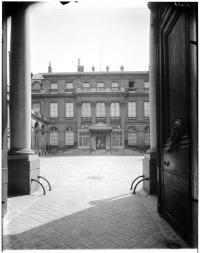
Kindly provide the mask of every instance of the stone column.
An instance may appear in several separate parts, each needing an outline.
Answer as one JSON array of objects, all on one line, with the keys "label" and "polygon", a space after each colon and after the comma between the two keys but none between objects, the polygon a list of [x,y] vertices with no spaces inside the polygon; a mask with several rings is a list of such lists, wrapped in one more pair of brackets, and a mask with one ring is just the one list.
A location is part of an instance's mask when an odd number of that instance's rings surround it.
[{"label": "stone column", "polygon": [[77,125],[77,132],[78,130],[79,129],[81,128],[81,106],[83,104],[79,101],[77,101],[76,104],[76,111]]},{"label": "stone column", "polygon": [[106,124],[109,125],[110,125],[110,104],[112,104],[108,101],[106,101]]},{"label": "stone column", "polygon": [[121,118],[121,128],[124,129],[125,127],[125,102],[120,102],[120,108],[121,116],[120,114]]},{"label": "stone column", "polygon": [[10,149],[8,153],[8,194],[29,194],[37,189],[37,183],[32,181],[32,179],[38,179],[40,166],[40,162],[38,158],[31,149],[31,78],[30,63],[29,22],[29,12],[27,4],[19,3],[16,7],[14,13],[11,18],[11,39],[10,78]]},{"label": "stone column", "polygon": [[7,130],[9,126],[8,125],[8,119],[7,114],[8,110],[7,91],[7,39],[7,23],[6,6],[6,2],[2,2],[2,103],[2,121],[1,125],[2,129],[2,159],[1,163],[2,167],[2,175],[1,173],[2,179],[2,209],[2,214],[3,218],[6,215],[7,211],[7,207],[8,177],[7,151],[8,147],[7,148],[8,142],[7,144],[8,140]]},{"label": "stone column", "polygon": [[149,93],[150,115],[150,148],[144,156],[143,165],[143,172],[145,176],[149,178],[149,181],[144,181],[143,184],[143,188],[150,194],[156,194],[157,192],[157,172],[156,163],[157,141],[157,135],[156,114],[156,45],[154,37],[154,30],[152,26],[153,22],[153,14],[151,10],[150,15],[150,52],[149,79],[150,85],[149,89]]},{"label": "stone column", "polygon": [[91,112],[92,120],[92,124],[95,124],[96,122],[96,117],[95,119],[96,115],[96,101],[92,101],[91,104]]}]

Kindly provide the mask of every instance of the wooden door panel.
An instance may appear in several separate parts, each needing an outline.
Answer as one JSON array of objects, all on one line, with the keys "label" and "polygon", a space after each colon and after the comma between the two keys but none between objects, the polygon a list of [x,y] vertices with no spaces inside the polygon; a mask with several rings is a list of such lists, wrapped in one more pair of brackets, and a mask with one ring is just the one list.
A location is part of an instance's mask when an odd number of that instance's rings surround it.
[{"label": "wooden door panel", "polygon": [[169,106],[170,128],[174,121],[179,117],[187,128],[187,112],[188,108],[187,97],[187,82],[186,59],[186,30],[185,26],[186,18],[184,13],[182,13],[171,31],[168,36],[167,40],[168,59],[168,63],[166,67],[168,67],[168,78],[169,102]]},{"label": "wooden door panel", "polygon": [[174,220],[174,223],[179,223],[176,225],[179,225],[180,223],[181,228],[186,231],[187,234],[190,229],[191,224],[190,217],[190,211],[189,213],[190,207],[190,199],[185,196],[177,192],[175,188],[172,188],[167,185],[164,186],[165,196],[165,215]]},{"label": "wooden door panel", "polygon": [[163,159],[163,180],[162,184],[164,201],[163,202],[163,208],[164,216],[187,234],[189,235],[191,227],[191,218],[190,182],[190,143],[188,135],[189,128],[188,123],[189,107],[187,64],[187,21],[186,12],[177,12],[171,16],[171,20],[168,21],[166,29],[164,29],[163,38],[164,50],[163,54],[164,64],[164,87],[162,96],[164,97],[164,110],[165,124],[162,125],[164,135]]},{"label": "wooden door panel", "polygon": [[172,153],[167,153],[168,147],[164,148],[164,169],[172,170],[177,173],[182,175],[184,179],[185,176],[189,177],[188,176],[190,175],[189,164],[189,155],[190,147],[182,147],[179,145],[176,150]]}]

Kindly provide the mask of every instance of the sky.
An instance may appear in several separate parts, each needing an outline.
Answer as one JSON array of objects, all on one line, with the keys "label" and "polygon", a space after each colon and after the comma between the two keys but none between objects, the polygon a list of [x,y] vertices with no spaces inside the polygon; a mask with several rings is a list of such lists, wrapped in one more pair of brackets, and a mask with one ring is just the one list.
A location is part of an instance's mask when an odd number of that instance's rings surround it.
[{"label": "sky", "polygon": [[106,66],[109,66],[109,71],[120,71],[120,66],[124,66],[124,71],[147,71],[149,64],[149,22],[150,12],[147,6],[147,1],[140,0],[77,0],[77,2],[71,0],[69,4],[63,5],[58,1],[39,2],[30,7],[30,32],[31,54],[31,72],[34,74],[47,72],[50,61],[53,72],[76,72],[79,58],[85,72],[90,72],[93,65],[96,71],[106,71]]}]

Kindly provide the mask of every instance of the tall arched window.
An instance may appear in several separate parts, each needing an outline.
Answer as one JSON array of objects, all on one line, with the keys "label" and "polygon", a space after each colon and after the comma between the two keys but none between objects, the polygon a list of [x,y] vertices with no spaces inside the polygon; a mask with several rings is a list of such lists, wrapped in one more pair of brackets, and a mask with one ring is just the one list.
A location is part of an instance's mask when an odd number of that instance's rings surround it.
[{"label": "tall arched window", "polygon": [[38,137],[39,131],[39,125],[36,121],[35,126],[35,147],[39,147],[39,135]]},{"label": "tall arched window", "polygon": [[58,145],[58,131],[56,127],[52,127],[50,131],[50,145],[53,146]]},{"label": "tall arched window", "polygon": [[128,131],[128,145],[137,145],[137,135],[136,128],[133,126],[129,128]]},{"label": "tall arched window", "polygon": [[145,145],[150,145],[150,127],[148,127],[150,126],[146,127],[144,133],[145,131],[144,135],[145,133]]},{"label": "tall arched window", "polygon": [[71,127],[67,127],[66,130],[66,145],[74,145],[74,132],[73,132]]}]

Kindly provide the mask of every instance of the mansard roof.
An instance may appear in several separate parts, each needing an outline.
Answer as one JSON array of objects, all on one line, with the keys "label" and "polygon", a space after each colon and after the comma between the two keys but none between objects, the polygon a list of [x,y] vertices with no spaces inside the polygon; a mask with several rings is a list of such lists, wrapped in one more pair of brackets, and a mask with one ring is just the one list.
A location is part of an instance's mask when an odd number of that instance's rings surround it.
[{"label": "mansard roof", "polygon": [[38,73],[40,74],[37,74],[33,75],[32,80],[36,80],[43,79],[45,78],[41,75],[43,74]]}]

